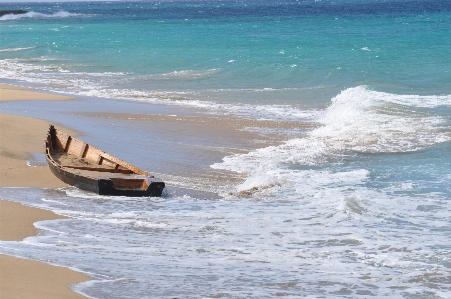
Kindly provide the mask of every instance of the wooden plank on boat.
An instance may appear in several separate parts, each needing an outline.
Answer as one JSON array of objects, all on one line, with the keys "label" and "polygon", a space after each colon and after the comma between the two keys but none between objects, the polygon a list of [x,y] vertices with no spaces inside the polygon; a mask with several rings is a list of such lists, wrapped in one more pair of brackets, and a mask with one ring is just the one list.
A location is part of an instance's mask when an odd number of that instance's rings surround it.
[{"label": "wooden plank on boat", "polygon": [[66,165],[62,165],[62,167],[67,168],[77,169],[84,170],[94,171],[101,172],[120,173],[125,174],[134,174],[134,172],[128,169],[107,168],[96,167],[76,166]]}]

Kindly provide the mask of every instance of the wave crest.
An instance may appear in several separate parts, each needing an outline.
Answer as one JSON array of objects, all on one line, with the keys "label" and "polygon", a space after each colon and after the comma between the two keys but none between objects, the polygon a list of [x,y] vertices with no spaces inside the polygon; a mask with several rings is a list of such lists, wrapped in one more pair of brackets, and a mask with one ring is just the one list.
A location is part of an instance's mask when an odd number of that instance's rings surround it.
[{"label": "wave crest", "polygon": [[208,70],[189,70],[175,71],[168,73],[160,75],[161,80],[162,79],[170,79],[189,80],[193,80],[205,78],[209,77],[212,74],[216,73],[219,70],[215,69],[210,69]]},{"label": "wave crest", "polygon": [[31,11],[24,14],[10,14],[0,17],[0,21],[19,20],[17,19],[28,18],[63,18],[74,17],[85,16],[82,14],[72,13],[65,11],[60,11],[50,14],[41,13],[32,11]]},{"label": "wave crest", "polygon": [[0,49],[0,52],[15,52],[19,51],[28,50],[36,48],[34,45],[33,47],[29,47],[17,48],[12,48]]},{"label": "wave crest", "polygon": [[[391,153],[416,151],[439,143],[451,140],[450,128],[447,124],[447,119],[433,114],[428,108],[443,106],[451,107],[451,96],[423,96],[399,95],[372,91],[363,86],[345,90],[332,99],[332,104],[321,114],[317,120],[322,126],[312,131],[304,138],[292,139],[281,145],[258,149],[249,153],[225,157],[222,163],[212,164],[212,168],[222,169],[251,174],[243,185],[238,187],[239,191],[264,184],[269,185],[286,184],[296,172],[296,165],[307,165],[314,166],[329,163],[339,162],[342,158],[355,152],[362,153]],[[414,108],[420,105],[427,108],[423,109]]]}]

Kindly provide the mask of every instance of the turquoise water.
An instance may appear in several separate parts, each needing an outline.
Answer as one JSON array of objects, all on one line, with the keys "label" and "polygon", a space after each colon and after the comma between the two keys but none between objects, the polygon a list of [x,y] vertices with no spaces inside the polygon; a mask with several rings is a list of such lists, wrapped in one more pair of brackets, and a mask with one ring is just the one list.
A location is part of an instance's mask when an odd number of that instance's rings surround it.
[{"label": "turquoise water", "polygon": [[[451,270],[450,220],[451,212],[451,1],[368,1],[203,1],[38,3],[2,4],[0,9],[26,9],[29,14],[0,17],[0,80],[81,97],[78,101],[59,103],[3,103],[0,111],[38,117],[65,124],[85,133],[85,140],[110,151],[146,169],[152,169],[169,184],[164,198],[151,200],[101,197],[69,188],[59,190],[2,188],[0,197],[56,211],[75,219],[38,223],[42,235],[19,242],[1,242],[1,252],[71,267],[92,275],[95,281],[74,288],[96,298],[267,298],[282,296],[290,298],[449,298]],[[172,117],[195,115],[205,122],[212,116],[228,120],[248,120],[252,125],[242,127],[242,132],[260,134],[272,146],[225,133],[216,127],[201,126],[173,129],[144,119],[154,114]],[[100,112],[141,114],[120,120],[88,116]],[[123,138],[129,144],[136,144],[134,156],[129,149],[103,137]],[[260,119],[276,124],[272,130],[254,124]],[[286,123],[311,125],[305,130],[292,129]]]},{"label": "turquoise water", "polygon": [[[400,94],[449,95],[451,43],[449,36],[450,18],[450,5],[448,1],[407,1],[382,3],[346,2],[342,3],[285,1],[278,3],[259,1],[239,2],[227,1],[177,2],[78,3],[11,5],[3,5],[4,8],[20,8],[41,13],[43,15],[17,16],[12,20],[2,20],[2,59],[12,59],[11,65],[19,59],[28,66],[41,67],[51,76],[65,72],[77,74],[85,87],[99,82],[102,78],[92,77],[99,73],[108,73],[115,78],[106,78],[105,87],[111,88],[119,81],[124,83],[120,87],[144,92],[151,96],[156,92],[190,92],[188,99],[212,97],[222,101],[221,95],[216,95],[215,91],[225,89],[237,92],[239,101],[265,101],[294,104],[310,99],[327,101],[344,88],[366,85],[375,90]],[[239,93],[241,89],[259,90],[264,89],[296,89],[283,97],[278,97],[276,91],[263,96],[258,93]],[[6,75],[21,79],[22,73]]]}]

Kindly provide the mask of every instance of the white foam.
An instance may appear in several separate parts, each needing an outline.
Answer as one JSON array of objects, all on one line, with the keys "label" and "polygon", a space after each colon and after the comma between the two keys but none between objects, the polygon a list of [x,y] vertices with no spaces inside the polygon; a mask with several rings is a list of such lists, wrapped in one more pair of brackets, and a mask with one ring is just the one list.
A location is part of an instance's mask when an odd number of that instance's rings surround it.
[{"label": "white foam", "polygon": [[[111,88],[129,77],[130,74],[119,72],[90,73],[82,72],[72,72],[62,65],[52,64],[34,64],[29,62],[51,61],[51,58],[41,57],[25,60],[11,59],[0,60],[0,77],[47,85],[51,91],[76,95],[127,100],[173,105],[205,109],[212,113],[224,115],[233,115],[252,118],[270,120],[299,121],[310,121],[318,116],[318,110],[308,110],[290,105],[257,105],[242,103],[221,103],[213,101],[195,100],[196,93],[184,91],[144,91],[122,88]],[[292,89],[280,89],[263,88],[259,89],[241,89],[233,90],[235,92],[267,92],[291,90]],[[182,71],[181,76],[193,77],[197,74],[206,75],[216,70],[208,70],[206,71]],[[219,89],[217,90],[207,90],[207,92],[231,92],[232,90]]]},{"label": "white foam", "polygon": [[61,187],[63,188],[59,188],[59,190],[63,191],[67,194],[65,195],[76,198],[81,198],[93,200],[104,201],[136,201],[137,199],[132,197],[120,196],[111,196],[101,195],[91,192],[83,190],[78,188],[72,187]]},{"label": "white foam", "polygon": [[20,47],[18,48],[11,48],[1,49],[0,52],[15,52],[19,51],[28,50],[36,48],[37,47]]},{"label": "white foam", "polygon": [[[405,105],[416,106],[418,101],[407,101],[417,97],[391,94],[372,91],[363,86],[358,87],[347,89],[331,100],[332,104],[317,121],[325,125],[312,132],[311,137],[318,139],[326,139],[331,140],[334,146],[338,145],[343,149],[361,152],[403,152],[417,150],[435,144],[438,139],[449,140],[447,136],[441,132],[440,124],[446,121],[438,116],[431,116],[426,113],[416,112],[410,109],[404,111],[398,107],[388,105],[402,101]],[[431,100],[440,98],[434,96],[421,98]],[[451,96],[442,98],[441,104],[449,100]]]},{"label": "white foam", "polygon": [[[177,197],[166,203],[149,206],[148,202],[122,204],[112,201],[98,202],[81,198],[62,198],[70,205],[72,219],[39,222],[40,235],[21,242],[0,242],[0,252],[71,267],[92,275],[94,280],[87,284],[78,285],[76,289],[95,297],[112,297],[120,292],[134,298],[144,298],[150,289],[159,297],[168,297],[165,292],[172,287],[183,285],[176,297],[201,295],[209,298],[216,294],[233,294],[237,297],[248,297],[251,285],[253,298],[264,298],[270,292],[287,294],[286,298],[314,297],[320,287],[323,297],[333,297],[343,289],[352,290],[352,297],[364,296],[399,298],[416,292],[437,295],[448,289],[450,253],[447,246],[450,210],[446,199],[438,195],[428,194],[422,198],[390,194],[366,188],[366,182],[370,174],[366,169],[350,171],[325,171],[307,170],[294,173],[297,177],[285,177],[295,183],[296,191],[271,200],[252,200],[244,198],[237,200],[198,201],[190,196]],[[22,198],[33,205],[33,195],[43,191],[33,190]],[[435,210],[418,210],[417,205],[436,206]],[[282,176],[291,174],[286,170],[278,173]]]},{"label": "white foam", "polygon": [[[442,96],[434,95],[429,96],[411,95],[401,95],[382,92],[375,91],[367,89],[365,86],[359,86],[359,87],[347,89],[342,93],[342,97],[353,97],[358,96],[362,97],[362,101],[371,101],[383,103],[390,103],[402,105],[410,107],[418,107],[431,108],[438,107],[442,106],[451,107],[451,95],[440,95]],[[338,101],[342,101],[340,98]]]},{"label": "white foam", "polygon": [[164,102],[168,104],[174,104],[184,106],[188,106],[205,109],[212,113],[231,115],[235,115],[243,117],[250,117],[262,120],[274,120],[295,121],[293,120],[304,121],[313,120],[318,115],[319,111],[315,110],[304,110],[288,105],[256,105],[240,103],[231,104],[227,103],[220,103],[211,101],[189,100],[174,100],[176,101]]},{"label": "white foam", "polygon": [[64,18],[73,17],[86,16],[82,14],[72,13],[65,11],[60,11],[50,14],[39,13],[37,12],[31,11],[24,14],[10,14],[0,17],[0,21],[7,21],[16,20],[24,18]]},{"label": "white foam", "polygon": [[[342,158],[355,152],[366,153],[390,153],[416,151],[435,144],[451,140],[451,136],[443,130],[442,125],[446,120],[430,114],[418,112],[414,113],[410,110],[403,111],[400,107],[391,107],[400,99],[405,103],[415,106],[417,101],[407,101],[416,97],[375,92],[361,86],[354,88],[347,89],[332,99],[332,104],[316,120],[324,125],[312,131],[304,138],[298,138],[292,139],[279,146],[272,146],[255,150],[248,153],[225,157],[222,163],[213,164],[211,168],[224,169],[249,174],[248,180],[236,189],[239,191],[259,187],[281,184],[289,177],[294,177],[303,171],[291,169],[297,165],[309,165],[314,166],[329,163],[339,162]],[[448,98],[444,97],[439,103],[446,102]],[[438,99],[433,96],[428,99]]]},{"label": "white foam", "polygon": [[62,205],[66,205],[66,204],[57,200],[48,199],[44,198],[41,198],[41,201],[49,203],[54,203]]},{"label": "white foam", "polygon": [[157,76],[157,77],[164,78],[169,78],[173,79],[174,78],[186,80],[191,80],[205,78],[212,74],[216,73],[220,70],[216,69],[211,69],[207,70],[187,70],[175,71]]}]

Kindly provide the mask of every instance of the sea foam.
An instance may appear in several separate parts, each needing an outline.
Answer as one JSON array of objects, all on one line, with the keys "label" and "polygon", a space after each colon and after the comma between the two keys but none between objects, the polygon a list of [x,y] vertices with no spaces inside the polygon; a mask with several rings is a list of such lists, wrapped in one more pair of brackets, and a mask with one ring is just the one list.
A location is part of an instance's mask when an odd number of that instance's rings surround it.
[{"label": "sea foam", "polygon": [[82,14],[72,13],[65,11],[59,11],[54,13],[48,14],[31,11],[24,14],[10,14],[0,17],[0,21],[5,21],[18,20],[24,18],[62,18],[75,17],[86,16]]},{"label": "sea foam", "polygon": [[[339,163],[344,157],[359,153],[373,154],[388,153],[400,153],[416,151],[435,144],[451,140],[449,133],[443,128],[443,124],[446,120],[438,116],[428,114],[427,111],[411,110],[418,102],[418,97],[375,92],[364,86],[361,86],[345,90],[332,99],[332,104],[316,119],[322,126],[308,133],[306,137],[292,139],[278,146],[272,146],[255,150],[248,153],[225,157],[222,163],[212,164],[212,168],[229,170],[241,173],[249,173],[249,178],[237,188],[238,192],[245,190],[278,185],[296,184],[293,180],[299,171],[294,169],[300,166],[317,166],[329,163]],[[447,104],[449,96],[440,97],[432,96],[423,98],[434,104]],[[402,101],[402,106],[396,103]]]},{"label": "sea foam", "polygon": [[[198,99],[200,91],[180,90],[140,90],[132,88],[116,88],[118,85],[135,80],[139,81],[143,78],[124,72],[81,72],[72,70],[73,66],[69,60],[64,64],[52,63],[44,64],[40,63],[55,60],[47,57],[38,57],[26,59],[8,59],[0,60],[0,77],[24,81],[35,84],[44,84],[50,91],[83,96],[126,100],[178,106],[185,107],[200,108],[214,114],[238,116],[248,118],[270,120],[297,121],[313,121],[318,115],[319,111],[314,109],[301,109],[293,105],[255,104],[246,103],[245,101],[232,103]],[[300,89],[284,89],[262,88],[260,89],[211,89],[204,91],[207,95],[212,94],[235,94],[248,96],[254,94],[283,92],[287,91],[295,93]],[[200,76],[208,76],[214,74],[217,70],[211,69],[209,70],[188,70],[151,76],[155,80],[165,79],[178,80],[183,77],[187,80],[192,80]]]},{"label": "sea foam", "polygon": [[19,51],[28,50],[36,48],[37,47],[20,47],[18,48],[11,48],[1,49],[0,52],[15,52]]}]

